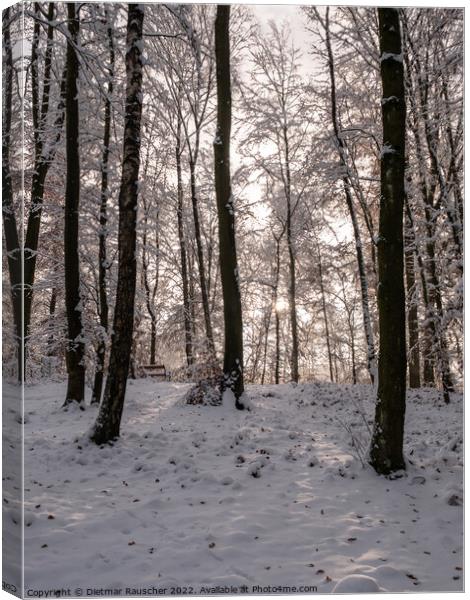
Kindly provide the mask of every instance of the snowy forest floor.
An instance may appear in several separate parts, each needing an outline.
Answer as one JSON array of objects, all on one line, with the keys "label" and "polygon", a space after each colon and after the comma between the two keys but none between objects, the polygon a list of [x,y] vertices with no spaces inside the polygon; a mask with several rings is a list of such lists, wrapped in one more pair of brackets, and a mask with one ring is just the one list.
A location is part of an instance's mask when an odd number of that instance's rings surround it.
[{"label": "snowy forest floor", "polygon": [[[462,590],[463,513],[462,396],[454,393],[451,406],[445,406],[434,389],[409,392],[406,425],[406,456],[410,464],[405,477],[393,480],[377,476],[352,446],[367,448],[374,407],[373,389],[369,386],[321,384],[266,386],[248,386],[252,411],[239,412],[232,405],[219,407],[186,406],[182,400],[189,385],[155,382],[148,379],[129,382],[120,440],[113,445],[100,448],[87,441],[85,434],[95,420],[97,408],[63,410],[64,384],[40,384],[28,387],[25,408],[25,588],[166,588],[190,586],[196,594],[205,586],[267,586],[316,586],[318,592],[330,592],[346,575],[359,574],[372,578],[383,591]],[[357,579],[342,587],[341,591],[359,591],[375,582]]]}]

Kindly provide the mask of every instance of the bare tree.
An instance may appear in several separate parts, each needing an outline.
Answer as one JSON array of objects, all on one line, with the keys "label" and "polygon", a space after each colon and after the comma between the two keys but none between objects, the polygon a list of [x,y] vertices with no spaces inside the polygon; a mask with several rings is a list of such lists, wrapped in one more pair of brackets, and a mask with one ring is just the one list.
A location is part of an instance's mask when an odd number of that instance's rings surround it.
[{"label": "bare tree", "polygon": [[[329,74],[330,75],[331,113],[335,143],[338,153],[343,173],[342,179],[346,202],[350,216],[354,234],[361,292],[364,328],[367,347],[367,363],[371,381],[374,382],[376,371],[376,363],[374,341],[369,301],[369,288],[360,230],[352,193],[352,186],[346,148],[339,120],[336,93],[336,87],[335,66],[330,34],[329,15],[329,7],[327,6],[324,24],[325,32],[325,41],[327,50]],[[316,11],[319,19],[318,11]]]},{"label": "bare tree", "polygon": [[103,399],[91,436],[92,441],[98,444],[109,442],[119,436],[121,419],[129,370],[133,335],[136,280],[136,232],[138,181],[140,161],[142,98],[142,36],[144,13],[143,4],[128,4],[126,67],[126,104],[122,172],[119,200],[119,265],[115,307],[108,376]]}]

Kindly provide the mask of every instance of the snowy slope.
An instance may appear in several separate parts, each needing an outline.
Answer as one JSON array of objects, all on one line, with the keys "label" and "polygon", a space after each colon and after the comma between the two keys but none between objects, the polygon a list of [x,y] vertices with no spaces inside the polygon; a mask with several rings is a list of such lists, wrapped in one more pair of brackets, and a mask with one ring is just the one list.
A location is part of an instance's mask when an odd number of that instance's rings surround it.
[{"label": "snowy slope", "polygon": [[253,407],[251,412],[238,412],[232,407],[193,407],[181,403],[188,385],[142,381],[130,382],[122,426],[122,438],[112,447],[99,448],[88,442],[85,434],[95,419],[97,408],[62,410],[65,388],[61,383],[29,387],[26,402],[26,494],[25,589],[76,588],[134,588],[137,596],[147,587],[167,588],[188,586],[196,593],[219,586],[262,586],[316,586],[318,592],[367,590],[410,591],[462,590],[462,397],[453,394],[451,406],[442,406],[435,391],[425,390],[410,393],[408,401],[406,453],[411,462],[406,477],[391,481],[375,475],[369,466],[361,466],[360,452],[351,446],[351,429],[356,448],[366,447],[368,422],[373,414],[372,389],[368,386],[303,385],[251,386],[248,391]]}]

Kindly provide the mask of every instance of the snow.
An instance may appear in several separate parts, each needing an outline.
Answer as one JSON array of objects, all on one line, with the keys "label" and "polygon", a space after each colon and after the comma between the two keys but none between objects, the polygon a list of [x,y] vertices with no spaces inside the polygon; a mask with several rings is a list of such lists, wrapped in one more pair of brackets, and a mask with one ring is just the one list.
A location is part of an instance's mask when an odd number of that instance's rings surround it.
[{"label": "snow", "polygon": [[333,593],[372,593],[381,591],[375,579],[371,577],[363,575],[356,575],[347,576],[338,582],[333,589]]},{"label": "snow", "polygon": [[388,144],[384,144],[382,147],[381,154],[381,158],[387,154],[396,154],[396,150],[390,145]]},{"label": "snow", "polygon": [[391,53],[383,52],[380,58],[380,62],[383,62],[390,59],[400,63],[403,63],[403,53],[395,54],[397,53]]},{"label": "snow", "polygon": [[[203,588],[271,586],[309,586],[319,592],[386,591],[462,591],[462,397],[453,393],[451,406],[444,406],[436,391],[423,389],[408,393],[405,452],[410,464],[404,477],[392,480],[377,476],[358,453],[367,445],[374,407],[372,387],[325,384],[247,386],[251,411],[237,411],[226,393],[222,407],[184,405],[183,399],[190,385],[144,379],[129,382],[120,438],[113,446],[97,447],[85,437],[97,415],[97,407],[65,412],[61,407],[66,392],[64,383],[38,384],[27,388],[25,404],[25,589],[76,588],[102,589],[153,588],[191,587],[198,594]],[[6,535],[12,537],[19,526],[6,516]]]}]

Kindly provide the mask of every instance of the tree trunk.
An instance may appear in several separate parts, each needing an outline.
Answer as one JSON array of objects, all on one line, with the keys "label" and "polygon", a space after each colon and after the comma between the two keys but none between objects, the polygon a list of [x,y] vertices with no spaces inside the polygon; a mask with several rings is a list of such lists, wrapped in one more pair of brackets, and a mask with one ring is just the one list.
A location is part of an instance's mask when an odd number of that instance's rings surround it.
[{"label": "tree trunk", "polygon": [[335,140],[341,165],[345,173],[342,178],[346,201],[352,224],[354,233],[356,252],[360,283],[364,327],[367,349],[367,366],[372,383],[374,383],[376,372],[376,362],[373,331],[369,303],[369,296],[367,275],[360,231],[351,191],[351,183],[349,175],[349,169],[345,153],[345,144],[341,135],[338,117],[336,94],[336,85],[334,59],[330,38],[329,19],[329,8],[326,9],[325,33],[325,38],[328,56],[328,60],[331,90],[331,115]]},{"label": "tree trunk", "polygon": [[413,214],[406,196],[405,201],[407,228],[407,234],[410,241],[412,237],[414,253],[417,261],[420,278],[424,309],[425,309],[426,333],[421,339],[423,352],[422,351],[423,361],[423,385],[431,388],[434,384],[434,372],[432,356],[433,354],[432,344],[435,337],[435,324],[432,314],[432,309],[429,299],[428,287],[423,259],[418,245],[416,239],[416,235]]},{"label": "tree trunk", "polygon": [[267,363],[267,357],[269,338],[269,332],[271,323],[272,309],[272,305],[270,305],[265,314],[264,321],[264,331],[263,354],[263,364],[261,378],[261,385],[265,384],[266,373]]},{"label": "tree trunk", "polygon": [[235,219],[233,199],[231,187],[230,158],[231,112],[231,84],[229,27],[230,17],[230,5],[218,5],[215,23],[215,43],[217,94],[217,131],[214,143],[214,162],[215,184],[219,225],[219,252],[224,311],[224,333],[225,337],[224,352],[224,388],[232,390],[235,396],[236,408],[241,410],[245,408],[242,397],[244,391],[243,330],[241,301],[235,235]]},{"label": "tree trunk", "polygon": [[175,156],[176,156],[177,180],[177,212],[178,234],[180,249],[181,270],[183,293],[184,326],[185,334],[185,349],[187,364],[190,368],[194,361],[193,354],[193,347],[191,323],[191,316],[188,273],[186,241],[184,227],[184,204],[182,174],[181,159],[182,150],[181,147],[181,118],[178,116]]},{"label": "tree trunk", "polygon": [[190,160],[189,166],[190,168],[190,176],[191,198],[193,211],[197,256],[199,275],[199,281],[200,285],[206,335],[207,343],[207,350],[211,356],[215,356],[215,350],[212,327],[210,314],[209,301],[205,269],[204,254],[202,242],[200,220],[197,194],[196,187],[196,180],[195,171],[196,165],[194,160]]},{"label": "tree trunk", "polygon": [[383,93],[382,104],[383,144],[381,159],[381,189],[378,258],[379,277],[378,296],[380,342],[378,374],[378,384],[375,421],[370,453],[371,464],[379,474],[389,474],[405,468],[403,453],[403,442],[406,399],[406,325],[404,281],[403,214],[405,194],[405,148],[406,114],[403,66],[399,14],[397,9],[378,8],[381,60],[380,64]]},{"label": "tree trunk", "polygon": [[325,334],[328,356],[330,379],[332,383],[334,380],[332,356],[330,338],[328,317],[327,312],[324,286],[323,279],[323,271],[322,267],[321,254],[318,246],[318,254],[319,276],[319,280],[321,295],[322,310],[324,319],[325,327]]},{"label": "tree trunk", "polygon": [[92,441],[99,445],[119,437],[120,427],[130,363],[134,324],[134,312],[136,281],[136,236],[138,180],[140,160],[142,98],[142,37],[144,13],[143,4],[128,4],[126,67],[126,102],[122,173],[119,200],[119,260],[116,299],[108,376],[103,399],[91,437]]},{"label": "tree trunk", "polygon": [[22,254],[16,221],[13,197],[13,190],[10,167],[10,156],[13,88],[13,60],[10,30],[10,9],[8,6],[3,12],[3,44],[4,52],[3,79],[4,97],[3,102],[2,171],[2,207],[5,242],[9,274],[10,288],[17,352],[17,375],[19,383],[24,381],[23,360],[23,332],[22,301],[23,291],[22,268]]},{"label": "tree trunk", "polygon": [[79,156],[79,112],[78,89],[79,63],[76,48],[78,42],[79,22],[76,3],[67,3],[68,28],[70,39],[67,44],[66,125],[66,178],[65,203],[64,248],[65,288],[65,298],[68,332],[66,355],[68,382],[64,406],[74,402],[80,405],[84,402],[85,373],[84,358],[84,348],[82,318],[82,303],[80,287],[80,274],[78,240],[79,236],[80,169]]},{"label": "tree trunk", "polygon": [[287,125],[283,129],[283,134],[285,154],[285,190],[287,207],[286,224],[286,236],[289,260],[289,281],[288,292],[292,342],[291,361],[291,380],[298,383],[299,377],[299,370],[298,361],[299,353],[297,316],[296,301],[296,275],[295,252],[292,228],[292,206],[291,185],[290,162],[290,154],[289,141],[287,133]]},{"label": "tree trunk", "polygon": [[48,327],[50,331],[47,344],[48,348],[47,355],[48,357],[52,357],[56,355],[56,351],[54,347],[54,321],[56,309],[57,301],[57,287],[53,286],[51,296],[49,304],[49,316]]},{"label": "tree trunk", "polygon": [[154,275],[154,283],[152,288],[150,284],[148,272],[149,266],[147,256],[147,234],[148,220],[147,205],[144,199],[144,209],[146,212],[144,219],[144,230],[142,240],[142,278],[145,295],[147,312],[148,312],[151,324],[150,339],[150,364],[154,365],[156,361],[156,347],[157,325],[157,317],[155,309],[154,302],[158,287],[159,277],[159,221],[158,216],[155,224],[156,238],[156,245],[155,247],[157,255],[156,271]]},{"label": "tree trunk", "polygon": [[408,343],[408,368],[409,384],[410,388],[420,388],[420,354],[418,324],[418,302],[416,297],[417,293],[415,278],[415,254],[413,250],[413,245],[414,241],[411,229],[411,222],[407,216],[405,219],[405,258],[406,280],[407,302]]},{"label": "tree trunk", "polygon": [[[195,305],[196,301],[194,269],[194,249],[191,244],[187,249],[187,258],[189,281],[188,280],[189,288],[190,319],[190,323],[192,335],[192,339],[195,340],[197,332],[196,327],[196,314]],[[194,353],[194,346],[193,351]]]},{"label": "tree trunk", "polygon": [[278,293],[280,273],[281,254],[280,253],[280,243],[284,230],[279,237],[274,235],[276,242],[276,271],[274,289],[274,295],[273,299],[275,316],[275,360],[274,377],[275,383],[277,386],[280,382],[280,318],[278,304]]},{"label": "tree trunk", "polygon": [[352,379],[353,385],[357,384],[357,375],[356,360],[355,341],[355,337],[354,326],[352,322],[352,315],[350,315],[349,318],[350,340],[351,340],[351,359]]},{"label": "tree trunk", "polygon": [[109,308],[108,308],[106,275],[108,271],[106,242],[107,238],[107,225],[108,173],[111,124],[111,99],[113,92],[113,85],[115,57],[113,31],[109,18],[108,10],[105,5],[105,13],[107,24],[107,31],[109,54],[109,77],[105,106],[103,148],[101,167],[101,196],[99,222],[100,226],[99,235],[99,263],[98,267],[99,285],[99,316],[101,329],[96,358],[95,376],[91,400],[91,404],[99,404],[101,399],[106,351],[106,336],[108,332]]}]

